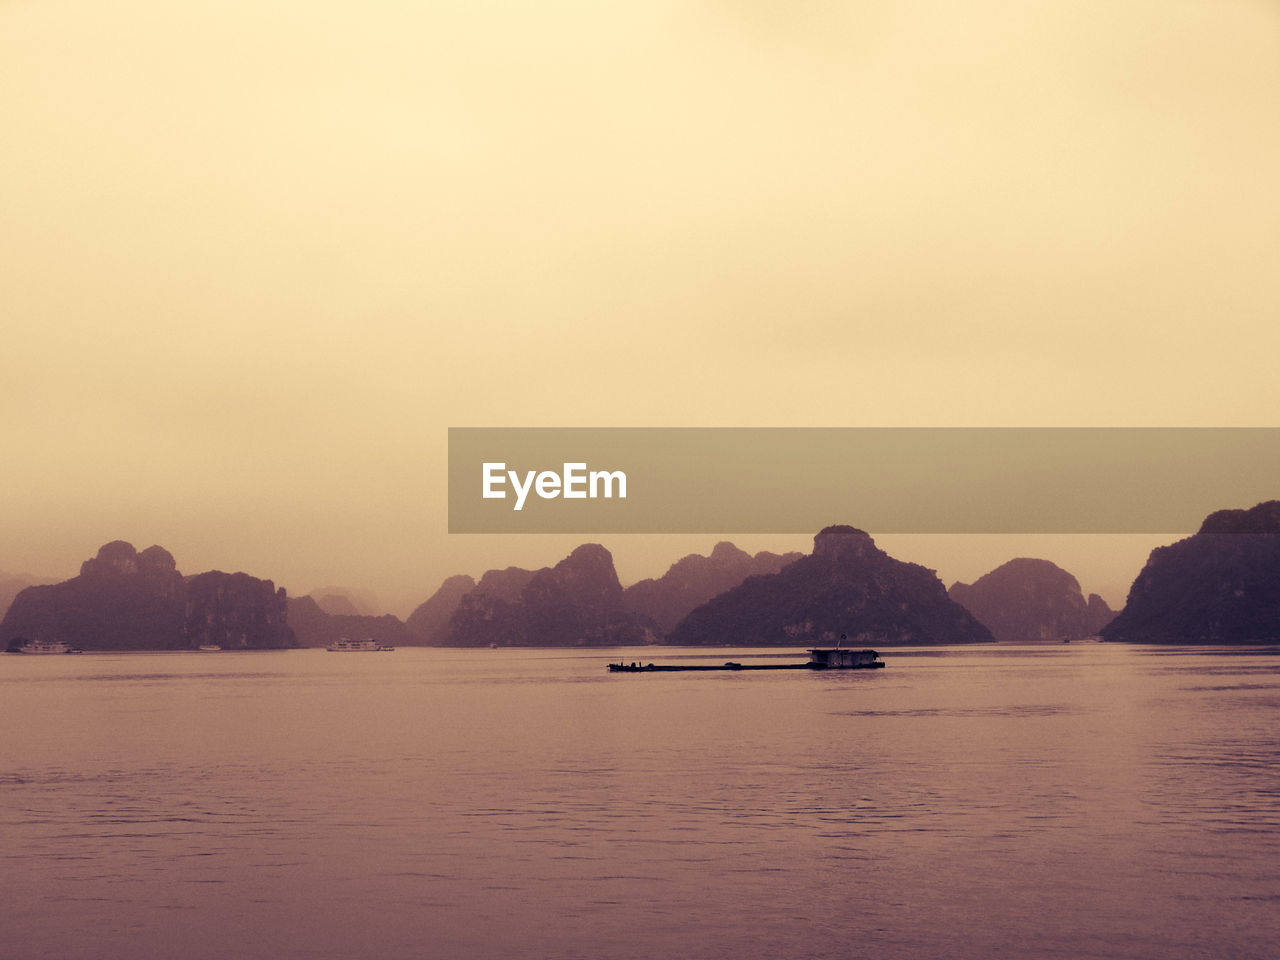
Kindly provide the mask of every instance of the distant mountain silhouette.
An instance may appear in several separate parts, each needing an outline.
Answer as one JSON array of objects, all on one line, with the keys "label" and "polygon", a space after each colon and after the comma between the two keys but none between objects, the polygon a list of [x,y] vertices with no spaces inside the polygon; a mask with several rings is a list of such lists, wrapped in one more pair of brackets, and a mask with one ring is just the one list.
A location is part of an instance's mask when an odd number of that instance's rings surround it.
[{"label": "distant mountain silhouette", "polygon": [[587,544],[577,548],[556,566],[532,572],[516,568],[488,572],[474,588],[461,596],[439,643],[454,646],[601,646],[653,642],[659,634],[655,624],[646,617],[622,608],[622,591],[609,551],[599,544]]},{"label": "distant mountain silhouette", "polygon": [[128,542],[116,541],[104,545],[93,559],[83,562],[79,576],[60,583],[28,587],[18,594],[0,626],[0,639],[7,643],[17,636],[42,640],[57,640],[85,650],[190,649],[211,642],[231,648],[292,647],[294,638],[285,621],[286,591],[244,573],[228,574],[215,571],[183,579],[170,552],[156,545],[139,552]]},{"label": "distant mountain silhouette", "polygon": [[803,554],[796,552],[783,555],[763,551],[753,556],[728,541],[717,543],[709,556],[691,554],[672,564],[661,578],[641,580],[623,591],[623,604],[625,608],[651,618],[665,634],[670,631],[692,610],[716,596],[740,584],[749,576],[777,573],[786,565],[802,558]]},{"label": "distant mountain silhouette", "polygon": [[328,593],[319,595],[310,595],[316,604],[325,612],[331,615],[338,615],[361,616],[360,610],[346,595],[334,593]]},{"label": "distant mountain silhouette", "polygon": [[435,645],[442,643],[447,635],[450,620],[464,596],[476,588],[476,582],[470,575],[456,575],[446,579],[435,593],[412,612],[406,621],[406,626],[426,644]]},{"label": "distant mountain silhouette", "polygon": [[1232,643],[1280,640],[1280,501],[1267,501],[1247,510],[1222,510],[1207,516],[1197,534],[1167,546],[1156,548],[1132,585],[1124,610],[1100,632],[1106,640],[1169,643]]},{"label": "distant mountain silhouette", "polygon": [[315,599],[322,609],[331,614],[342,615],[375,616],[381,607],[378,600],[372,592],[340,586],[325,586],[311,590],[306,594]]},{"label": "distant mountain silhouette", "polygon": [[1075,577],[1050,561],[1030,558],[1019,558],[1009,561],[970,584],[956,582],[948,592],[950,597],[970,612],[1000,641],[1010,642],[1075,640],[1094,635],[1114,614],[1096,593],[1086,600]]},{"label": "distant mountain silhouette", "polygon": [[299,645],[308,647],[325,646],[339,638],[362,639],[369,638],[390,646],[403,646],[422,645],[421,637],[407,628],[405,624],[393,615],[371,616],[348,614],[331,614],[325,611],[313,596],[306,596],[288,599],[287,621],[295,635]]},{"label": "distant mountain silhouette", "polygon": [[1087,608],[1089,627],[1089,635],[1100,635],[1101,631],[1116,615],[1116,611],[1112,610],[1101,596],[1095,593],[1089,593],[1087,600]]},{"label": "distant mountain silhouette", "polygon": [[815,536],[813,553],[787,565],[774,575],[754,576],[692,611],[668,636],[669,643],[697,645],[776,645],[829,646],[845,637],[845,646],[980,642],[992,640],[991,632],[947,596],[944,586],[930,569],[893,559],[876,547],[870,535],[849,526],[830,526]]},{"label": "distant mountain silhouette", "polygon": [[523,592],[538,571],[513,566],[503,569],[493,569],[486,572],[478,583],[468,575],[458,575],[447,578],[435,594],[413,611],[405,624],[425,645],[450,645],[450,622],[467,595],[473,596],[472,605],[478,604],[480,595],[502,603],[520,605]]}]

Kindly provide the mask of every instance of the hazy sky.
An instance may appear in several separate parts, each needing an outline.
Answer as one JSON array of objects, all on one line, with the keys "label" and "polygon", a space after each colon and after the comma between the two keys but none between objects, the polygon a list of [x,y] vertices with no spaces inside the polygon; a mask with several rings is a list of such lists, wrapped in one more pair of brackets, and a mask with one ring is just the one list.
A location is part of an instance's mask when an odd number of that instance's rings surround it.
[{"label": "hazy sky", "polygon": [[[554,562],[579,538],[449,537],[444,530],[447,426],[629,425],[1275,425],[1280,402],[1280,4],[1258,0],[778,2],[325,2],[0,0],[0,395],[3,449],[0,568],[66,576],[108,539],[167,546],[184,572],[239,568],[303,592],[330,582],[375,589],[402,614],[451,573]],[[1115,600],[1155,540],[967,542],[882,539],[895,553],[969,580],[1012,555],[1039,550]],[[625,581],[658,573],[677,556],[715,539],[606,537]],[[807,548],[808,538],[734,538],[749,548]]]}]

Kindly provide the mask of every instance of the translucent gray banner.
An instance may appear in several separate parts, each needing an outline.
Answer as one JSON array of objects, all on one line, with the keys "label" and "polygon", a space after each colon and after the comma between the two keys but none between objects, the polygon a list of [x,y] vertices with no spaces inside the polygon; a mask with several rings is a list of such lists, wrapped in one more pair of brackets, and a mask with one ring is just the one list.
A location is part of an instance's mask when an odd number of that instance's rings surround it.
[{"label": "translucent gray banner", "polygon": [[846,523],[877,533],[1192,533],[1208,513],[1280,497],[1280,428],[450,428],[449,433],[449,529],[451,533],[811,533],[832,523]]}]

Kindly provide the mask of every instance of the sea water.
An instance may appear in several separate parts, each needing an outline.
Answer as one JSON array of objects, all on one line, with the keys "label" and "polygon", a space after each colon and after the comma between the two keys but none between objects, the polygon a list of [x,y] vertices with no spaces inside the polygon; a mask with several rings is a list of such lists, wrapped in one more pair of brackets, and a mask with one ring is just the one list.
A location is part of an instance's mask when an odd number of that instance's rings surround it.
[{"label": "sea water", "polygon": [[234,652],[0,658],[0,957],[112,960],[235,958],[866,958],[1274,958],[1280,949],[1280,657],[1275,648],[1204,649],[1077,644],[883,650],[884,671],[608,674],[609,660],[701,663],[802,661],[803,650],[398,650],[393,653]]}]

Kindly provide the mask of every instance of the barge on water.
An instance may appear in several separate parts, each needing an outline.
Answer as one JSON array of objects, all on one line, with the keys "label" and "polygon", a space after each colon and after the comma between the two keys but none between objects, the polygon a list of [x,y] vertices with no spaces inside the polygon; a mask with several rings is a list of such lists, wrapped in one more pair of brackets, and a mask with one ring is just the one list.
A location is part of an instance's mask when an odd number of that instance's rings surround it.
[{"label": "barge on water", "polygon": [[829,670],[882,668],[886,666],[875,650],[854,650],[835,648],[831,649],[809,649],[810,660],[802,663],[770,664],[746,664],[730,661],[720,665],[666,665],[650,663],[644,664],[637,662],[608,664],[608,671],[637,673],[644,672],[732,671],[755,670]]}]

